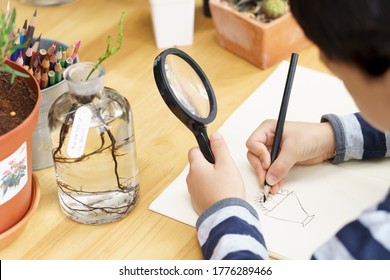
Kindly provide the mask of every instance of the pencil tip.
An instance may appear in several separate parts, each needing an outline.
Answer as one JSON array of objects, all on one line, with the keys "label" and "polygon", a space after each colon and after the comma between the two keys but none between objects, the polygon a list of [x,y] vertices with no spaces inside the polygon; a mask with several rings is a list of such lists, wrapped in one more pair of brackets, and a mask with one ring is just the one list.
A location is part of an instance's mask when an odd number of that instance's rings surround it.
[{"label": "pencil tip", "polygon": [[263,199],[263,203],[267,202],[266,201],[266,195],[264,193]]}]

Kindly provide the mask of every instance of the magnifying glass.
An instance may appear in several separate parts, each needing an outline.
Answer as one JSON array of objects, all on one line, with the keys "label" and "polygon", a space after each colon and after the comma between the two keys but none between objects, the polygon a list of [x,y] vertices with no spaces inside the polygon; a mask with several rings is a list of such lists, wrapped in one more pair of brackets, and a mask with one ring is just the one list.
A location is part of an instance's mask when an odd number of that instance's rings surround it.
[{"label": "magnifying glass", "polygon": [[207,125],[215,119],[217,110],[217,106],[215,96],[209,81],[200,66],[186,53],[176,48],[169,48],[158,55],[154,62],[154,75],[157,86],[163,99],[174,115],[190,129],[194,135],[201,151],[205,158],[211,163],[216,163],[210,147],[210,142],[207,133]]}]

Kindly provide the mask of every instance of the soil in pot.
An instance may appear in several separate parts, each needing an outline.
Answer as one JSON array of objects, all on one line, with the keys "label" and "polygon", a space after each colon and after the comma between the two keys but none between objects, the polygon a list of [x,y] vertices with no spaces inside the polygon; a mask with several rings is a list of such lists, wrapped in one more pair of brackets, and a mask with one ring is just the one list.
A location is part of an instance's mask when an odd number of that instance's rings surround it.
[{"label": "soil in pot", "polygon": [[[27,85],[26,81],[20,77],[16,77],[13,84],[10,83],[10,78],[11,78],[9,73],[1,73],[0,78],[0,135],[5,134],[19,125],[29,116],[33,109],[37,101],[37,95],[32,92]],[[26,94],[26,90],[28,90],[28,94]]]}]

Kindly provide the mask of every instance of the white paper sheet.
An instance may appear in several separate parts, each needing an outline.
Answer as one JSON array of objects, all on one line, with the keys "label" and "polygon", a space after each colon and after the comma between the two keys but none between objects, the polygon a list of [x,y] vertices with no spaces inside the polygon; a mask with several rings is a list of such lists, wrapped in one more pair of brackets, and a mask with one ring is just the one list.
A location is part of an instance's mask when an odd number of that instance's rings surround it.
[{"label": "white paper sheet", "polygon": [[[253,205],[259,214],[264,236],[271,256],[284,259],[308,259],[314,250],[328,239],[343,225],[356,217],[365,209],[382,198],[387,191],[390,179],[390,160],[383,160],[365,162],[360,165],[355,162],[334,165],[327,163],[311,166],[298,166],[293,168],[286,178],[283,192],[268,200],[265,206],[260,203],[261,190],[254,172],[247,160],[245,142],[257,126],[265,119],[278,117],[279,110],[288,70],[288,62],[282,62],[270,76],[227,120],[219,130],[225,139],[244,179],[247,189],[247,201]],[[356,112],[357,108],[340,80],[331,76],[299,66],[296,71],[286,120],[319,122],[321,116],[327,113],[333,113],[341,115]],[[188,171],[188,164],[183,171],[151,204],[150,209],[184,223],[194,226],[198,216],[192,208],[185,181]]]}]

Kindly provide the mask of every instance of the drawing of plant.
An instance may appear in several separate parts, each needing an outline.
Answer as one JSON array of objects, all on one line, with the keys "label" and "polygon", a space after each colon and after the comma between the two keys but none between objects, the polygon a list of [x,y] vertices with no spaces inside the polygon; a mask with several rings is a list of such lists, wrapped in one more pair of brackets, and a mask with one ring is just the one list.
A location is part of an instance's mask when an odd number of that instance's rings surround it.
[{"label": "drawing of plant", "polygon": [[265,203],[263,200],[263,193],[259,192],[256,200],[256,204],[259,208],[266,216],[283,221],[296,223],[301,224],[304,228],[316,215],[309,215],[303,207],[298,197],[294,191],[289,191],[281,188],[276,195],[269,195]]}]

